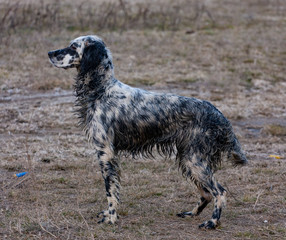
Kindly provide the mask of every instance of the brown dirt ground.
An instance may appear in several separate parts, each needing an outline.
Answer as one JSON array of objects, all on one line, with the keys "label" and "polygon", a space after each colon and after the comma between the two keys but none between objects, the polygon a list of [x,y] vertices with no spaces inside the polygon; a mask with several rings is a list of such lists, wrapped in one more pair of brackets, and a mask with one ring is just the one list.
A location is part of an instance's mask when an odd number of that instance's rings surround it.
[{"label": "brown dirt ground", "polygon": [[[286,239],[286,104],[286,40],[286,4],[282,1],[244,1],[238,4],[233,1],[207,1],[206,5],[219,25],[208,27],[184,27],[175,31],[147,29],[116,31],[104,30],[97,32],[105,41],[113,53],[116,77],[126,83],[154,91],[169,92],[209,100],[229,118],[249,160],[249,165],[239,169],[225,162],[216,174],[219,182],[228,189],[228,203],[222,214],[221,224],[216,231],[199,230],[198,225],[210,217],[212,210],[210,205],[199,217],[181,219],[176,217],[176,213],[191,209],[199,197],[192,183],[183,179],[174,165],[174,161],[160,158],[150,159],[134,159],[122,157],[122,202],[119,210],[120,220],[115,226],[97,224],[96,213],[106,208],[104,186],[92,146],[88,145],[83,134],[76,126],[77,120],[73,112],[74,99],[72,89],[74,70],[65,71],[54,68],[48,62],[47,51],[65,46],[72,38],[92,31],[66,30],[58,31],[18,30],[4,37],[0,50],[0,190],[0,239]],[[28,171],[26,176],[16,179],[13,173]],[[280,159],[274,158],[269,155],[279,155]]]}]

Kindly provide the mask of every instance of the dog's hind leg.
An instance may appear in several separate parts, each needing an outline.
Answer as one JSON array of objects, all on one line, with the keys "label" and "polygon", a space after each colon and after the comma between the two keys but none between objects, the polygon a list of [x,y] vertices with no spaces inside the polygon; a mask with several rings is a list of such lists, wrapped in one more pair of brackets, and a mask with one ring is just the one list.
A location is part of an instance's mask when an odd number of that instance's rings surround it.
[{"label": "dog's hind leg", "polygon": [[120,175],[118,159],[112,154],[110,150],[107,150],[103,149],[99,151],[98,152],[99,164],[100,164],[102,175],[105,183],[106,193],[108,204],[108,210],[103,211],[98,214],[97,217],[102,217],[102,219],[97,223],[105,223],[114,224],[118,218],[116,210],[118,206],[119,202],[120,184]]},{"label": "dog's hind leg", "polygon": [[197,203],[197,204],[192,211],[182,212],[183,213],[178,213],[177,216],[180,217],[184,218],[186,216],[198,216],[203,210],[211,201],[212,199],[212,195],[206,189],[201,187],[202,186],[197,185],[197,187],[201,195],[201,197]]},{"label": "dog's hind leg", "polygon": [[211,193],[214,198],[214,208],[213,212],[212,217],[210,220],[206,221],[200,225],[199,224],[199,228],[215,229],[217,225],[218,225],[221,214],[222,208],[225,206],[226,202],[226,190],[217,182],[213,176],[212,176],[208,182],[207,181],[206,187],[210,193]]},{"label": "dog's hind leg", "polygon": [[218,224],[221,214],[222,208],[225,204],[226,200],[226,191],[216,180],[213,175],[212,169],[208,166],[208,162],[202,158],[195,155],[190,159],[181,161],[180,165],[184,175],[189,178],[193,180],[198,188],[202,196],[196,207],[190,212],[185,212],[178,214],[179,218],[188,215],[194,216],[199,214],[207,205],[211,200],[213,196],[214,199],[214,208],[211,220],[205,222],[199,226],[201,228],[214,229]]}]

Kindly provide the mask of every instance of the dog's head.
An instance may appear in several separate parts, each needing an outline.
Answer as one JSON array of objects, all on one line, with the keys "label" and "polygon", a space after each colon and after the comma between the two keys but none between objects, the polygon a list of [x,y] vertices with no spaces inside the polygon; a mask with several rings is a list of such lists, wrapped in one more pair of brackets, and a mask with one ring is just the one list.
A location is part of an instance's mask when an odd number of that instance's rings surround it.
[{"label": "dog's head", "polygon": [[98,37],[94,35],[87,36],[82,36],[75,39],[71,41],[68,47],[61,49],[53,51],[47,52],[51,63],[55,66],[59,68],[65,68],[63,69],[72,68],[76,68],[82,70],[88,71],[90,69],[95,69],[102,63],[112,66],[112,58],[110,52],[106,47],[103,41]]}]

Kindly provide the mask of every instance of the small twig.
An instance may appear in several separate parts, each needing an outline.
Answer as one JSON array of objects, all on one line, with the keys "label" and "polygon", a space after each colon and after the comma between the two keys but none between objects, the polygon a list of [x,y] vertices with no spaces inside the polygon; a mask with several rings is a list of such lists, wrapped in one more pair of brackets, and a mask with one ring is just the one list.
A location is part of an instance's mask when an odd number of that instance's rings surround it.
[{"label": "small twig", "polygon": [[211,20],[212,21],[212,25],[215,25],[215,21],[213,17],[212,16],[211,12],[207,9],[205,5],[203,5],[203,9]]},{"label": "small twig", "polygon": [[218,229],[215,230],[220,232],[227,233],[233,233],[233,231],[228,231],[216,228]]},{"label": "small twig", "polygon": [[264,190],[259,190],[258,193],[257,198],[253,207],[253,209],[255,209],[258,202],[260,196],[263,194]]},{"label": "small twig", "polygon": [[232,198],[233,196],[233,199],[237,202],[241,204],[243,204],[245,203],[241,201],[234,196],[234,195],[229,189],[226,183],[224,183],[225,187],[226,187],[227,191],[230,195]]},{"label": "small twig", "polygon": [[125,2],[123,0],[119,0],[120,6],[122,9],[127,20],[128,18],[129,20],[129,16],[128,11],[127,11]]},{"label": "small twig", "polygon": [[9,6],[11,7],[9,8],[8,9],[1,20],[0,20],[2,25],[4,26],[6,18],[8,17],[9,13],[13,11],[15,12],[15,8],[17,11],[18,7],[19,3],[20,5],[20,1],[17,2],[13,5]]},{"label": "small twig", "polygon": [[28,176],[24,178],[19,182],[17,182],[9,188],[11,188],[11,189],[16,187],[23,183],[25,181],[31,178],[32,177]]},{"label": "small twig", "polygon": [[94,240],[94,237],[90,229],[90,227],[86,220],[82,214],[79,207],[78,197],[77,199],[77,203],[78,207],[77,211],[80,215],[84,222],[87,228],[90,233],[91,237],[92,240]]},{"label": "small twig", "polygon": [[42,230],[50,235],[56,239],[59,238],[44,228],[40,222],[41,221],[38,222]]}]

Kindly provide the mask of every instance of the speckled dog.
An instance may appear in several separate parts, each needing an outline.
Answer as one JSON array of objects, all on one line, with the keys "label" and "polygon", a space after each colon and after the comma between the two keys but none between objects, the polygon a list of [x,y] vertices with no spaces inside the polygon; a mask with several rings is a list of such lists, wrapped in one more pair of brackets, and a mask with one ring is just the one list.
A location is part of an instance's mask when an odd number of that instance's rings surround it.
[{"label": "speckled dog", "polygon": [[193,180],[201,195],[200,199],[195,208],[191,211],[179,213],[179,217],[199,215],[209,202],[214,198],[214,209],[211,219],[201,224],[199,228],[215,228],[220,218],[222,209],[226,201],[226,191],[215,179],[213,174],[223,158],[231,159],[235,165],[247,163],[247,160],[233,131],[230,123],[219,110],[207,101],[168,94],[159,94],[128,86],[115,79],[111,53],[102,40],[96,36],[85,36],[74,39],[67,48],[54,51],[48,53],[51,63],[55,66],[61,68],[77,68],[78,73],[75,84],[76,104],[80,120],[80,124],[84,130],[90,142],[92,142],[96,150],[105,184],[109,209],[98,214],[103,217],[99,222],[116,223],[120,188],[119,164],[117,156],[121,153],[130,153],[134,155],[152,156],[152,149],[156,149],[161,153],[168,156],[176,154],[176,163],[184,176]]}]

